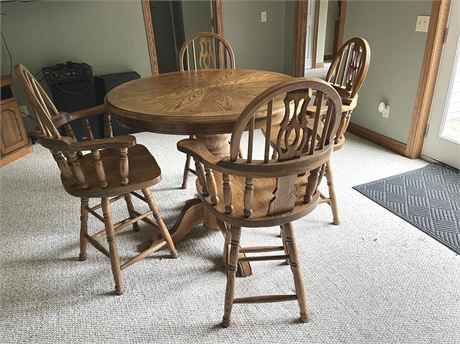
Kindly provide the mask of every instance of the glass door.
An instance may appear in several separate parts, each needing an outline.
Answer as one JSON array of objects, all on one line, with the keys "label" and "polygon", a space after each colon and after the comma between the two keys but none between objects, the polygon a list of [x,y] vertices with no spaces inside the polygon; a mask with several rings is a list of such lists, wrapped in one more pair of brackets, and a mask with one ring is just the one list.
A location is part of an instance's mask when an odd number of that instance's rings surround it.
[{"label": "glass door", "polygon": [[449,18],[448,33],[441,59],[436,87],[426,136],[423,149],[423,156],[436,160],[459,169],[460,167],[460,1],[452,1]]}]

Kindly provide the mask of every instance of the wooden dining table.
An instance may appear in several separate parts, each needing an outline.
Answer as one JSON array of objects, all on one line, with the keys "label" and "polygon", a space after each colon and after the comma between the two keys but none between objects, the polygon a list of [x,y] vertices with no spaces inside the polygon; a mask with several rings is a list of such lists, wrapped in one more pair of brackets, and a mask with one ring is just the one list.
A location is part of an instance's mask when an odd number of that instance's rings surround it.
[{"label": "wooden dining table", "polygon": [[[225,70],[205,70],[165,73],[128,82],[113,89],[106,95],[105,102],[108,110],[118,121],[127,126],[148,132],[178,135],[194,135],[197,140],[201,140],[211,153],[220,158],[229,156],[229,135],[241,112],[256,96],[277,83],[292,80],[292,76],[268,71],[241,69],[227,69]],[[206,211],[198,198],[186,201],[184,206],[171,230],[173,240],[177,242],[185,238],[192,229],[201,223],[208,230],[226,230],[224,223],[219,223],[214,216]],[[239,265],[239,275],[246,276],[252,274],[249,262],[244,262]],[[265,112],[261,111],[256,117],[255,125],[259,128],[265,124]],[[284,108],[283,102],[274,103],[274,111]]]}]

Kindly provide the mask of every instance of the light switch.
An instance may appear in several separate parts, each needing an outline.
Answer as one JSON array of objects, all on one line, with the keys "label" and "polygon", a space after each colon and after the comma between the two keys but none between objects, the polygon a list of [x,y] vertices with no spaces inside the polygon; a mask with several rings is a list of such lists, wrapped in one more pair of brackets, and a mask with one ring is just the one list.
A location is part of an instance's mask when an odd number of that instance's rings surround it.
[{"label": "light switch", "polygon": [[261,22],[265,23],[263,22],[267,22],[267,13],[266,11],[262,11],[261,14],[261,20],[260,18]]},{"label": "light switch", "polygon": [[429,23],[430,19],[430,16],[419,16],[417,17],[416,30],[418,32],[428,32]]}]

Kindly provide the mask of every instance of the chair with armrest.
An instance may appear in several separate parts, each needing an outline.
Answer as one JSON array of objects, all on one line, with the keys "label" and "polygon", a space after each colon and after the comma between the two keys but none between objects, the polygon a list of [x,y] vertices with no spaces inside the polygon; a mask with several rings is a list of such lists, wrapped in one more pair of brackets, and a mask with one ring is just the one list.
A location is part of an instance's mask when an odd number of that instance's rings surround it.
[{"label": "chair with armrest", "polygon": [[[179,52],[179,65],[180,71],[191,71],[211,69],[235,69],[235,59],[233,50],[227,40],[223,37],[215,33],[209,32],[202,32],[194,35],[184,42]],[[187,154],[183,177],[182,189],[186,189],[189,173],[196,174],[194,170],[190,168],[190,156]],[[190,139],[195,139],[194,135],[190,135]]]},{"label": "chair with armrest", "polygon": [[[301,320],[307,322],[307,309],[298,253],[294,236],[294,228],[292,222],[305,216],[315,209],[320,199],[318,188],[333,150],[335,136],[339,127],[342,107],[339,95],[328,83],[319,79],[298,79],[273,86],[254,99],[245,109],[240,116],[232,131],[229,158],[217,158],[208,151],[205,145],[197,140],[186,139],[178,142],[178,149],[194,158],[196,162],[198,195],[207,209],[225,224],[227,231],[224,249],[224,260],[227,264],[227,283],[223,327],[229,326],[232,307],[234,303],[253,303],[298,300]],[[237,264],[242,260],[250,261],[273,260],[288,260],[293,273],[296,293],[292,295],[268,295],[234,298]],[[277,246],[267,246],[239,247],[242,227],[270,227],[280,225],[283,245]],[[265,144],[258,150],[254,142],[255,120],[256,116],[260,116],[260,111],[267,111]],[[240,157],[239,150],[243,132],[248,130],[247,153],[244,159]],[[240,253],[271,252],[284,250],[284,254],[238,258]],[[316,105],[312,92],[316,92],[316,98],[324,99],[327,109],[325,114],[320,113],[322,104]],[[273,113],[272,109],[276,103],[284,100],[284,111]],[[307,108],[310,104],[316,108],[313,118],[308,119]],[[270,127],[282,119],[275,136]],[[278,153],[276,159],[271,158],[271,149]],[[295,132],[295,140],[289,140],[291,132]]]},{"label": "chair with armrest", "polygon": [[[344,43],[337,53],[332,62],[327,74],[326,79],[338,93],[342,100],[342,116],[340,125],[335,139],[334,150],[340,150],[345,142],[345,134],[351,118],[352,113],[358,102],[358,93],[362,86],[367,74],[369,66],[371,54],[369,44],[365,39],[358,37],[354,37]],[[333,178],[332,164],[329,160],[325,174],[328,187],[329,195],[321,194],[321,203],[328,203],[331,207],[333,218],[333,223],[338,225],[340,221],[336,195]],[[306,110],[310,116],[314,116],[315,108],[311,106]],[[322,114],[327,110],[323,105]],[[276,126],[271,129],[277,131]]]},{"label": "chair with armrest", "polygon": [[[80,260],[86,260],[88,242],[110,259],[115,283],[115,292],[119,295],[123,293],[120,271],[148,255],[166,246],[173,257],[177,257],[176,249],[149,188],[161,181],[161,171],[154,158],[145,147],[136,143],[135,137],[130,135],[113,137],[110,116],[102,106],[72,113],[59,112],[41,86],[30,72],[22,65],[16,65],[16,73],[34,110],[39,127],[38,141],[51,152],[61,172],[61,181],[66,192],[81,199]],[[115,234],[130,225],[137,231],[139,220],[159,229],[162,238],[154,241],[151,246],[136,256],[121,264],[117,251]],[[111,203],[122,198],[126,201],[129,217],[115,224],[112,222]],[[88,117],[101,114],[105,113],[104,129],[106,138],[94,140]],[[82,118],[87,140],[77,141],[73,133],[72,122]],[[92,235],[88,234],[88,214],[104,223],[104,229]],[[146,202],[150,210],[141,214],[134,209],[131,195]],[[101,204],[89,207],[89,198],[101,198]],[[97,240],[106,235],[109,248],[108,250]],[[102,217],[96,210],[102,208]],[[142,190],[142,196],[135,190]],[[149,218],[152,214],[155,221]]]}]

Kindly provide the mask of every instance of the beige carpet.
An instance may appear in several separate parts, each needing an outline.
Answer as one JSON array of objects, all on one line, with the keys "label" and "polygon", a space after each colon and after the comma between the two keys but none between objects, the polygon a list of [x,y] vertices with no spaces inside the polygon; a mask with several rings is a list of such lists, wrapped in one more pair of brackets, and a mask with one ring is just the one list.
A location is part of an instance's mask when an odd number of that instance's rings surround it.
[{"label": "beige carpet", "polygon": [[[150,257],[126,270],[123,275],[126,292],[122,297],[112,296],[113,284],[109,261],[93,248],[89,247],[89,260],[78,262],[79,201],[65,193],[61,186],[56,167],[51,155],[40,146],[34,146],[34,154],[0,169],[0,262],[0,343],[222,343],[226,342],[261,343],[460,343],[460,257],[422,232],[355,191],[353,186],[424,166],[426,162],[406,159],[350,135],[347,144],[334,158],[337,192],[339,196],[342,222],[340,226],[330,225],[330,209],[323,204],[310,216],[296,222],[297,233],[311,320],[308,324],[297,323],[298,310],[296,302],[252,305],[235,305],[232,326],[226,330],[220,327],[224,302],[225,276],[220,267],[223,239],[219,232],[207,233],[199,226],[188,239],[177,245],[181,256],[178,260],[162,259],[162,254]],[[186,191],[179,190],[184,157],[174,149],[178,137],[150,134],[138,134],[138,141],[147,145],[157,158],[163,171],[163,181],[153,190],[169,226],[173,223],[184,201],[193,196],[193,187]],[[275,262],[255,263],[253,277],[237,280],[237,295],[293,292],[293,286],[289,267]],[[139,244],[150,235],[150,229],[144,226],[139,234],[129,232],[119,235],[120,254],[125,258],[133,254]],[[278,229],[243,230],[242,243],[276,243]],[[125,208],[120,204],[114,208],[116,217],[125,216]]]}]

